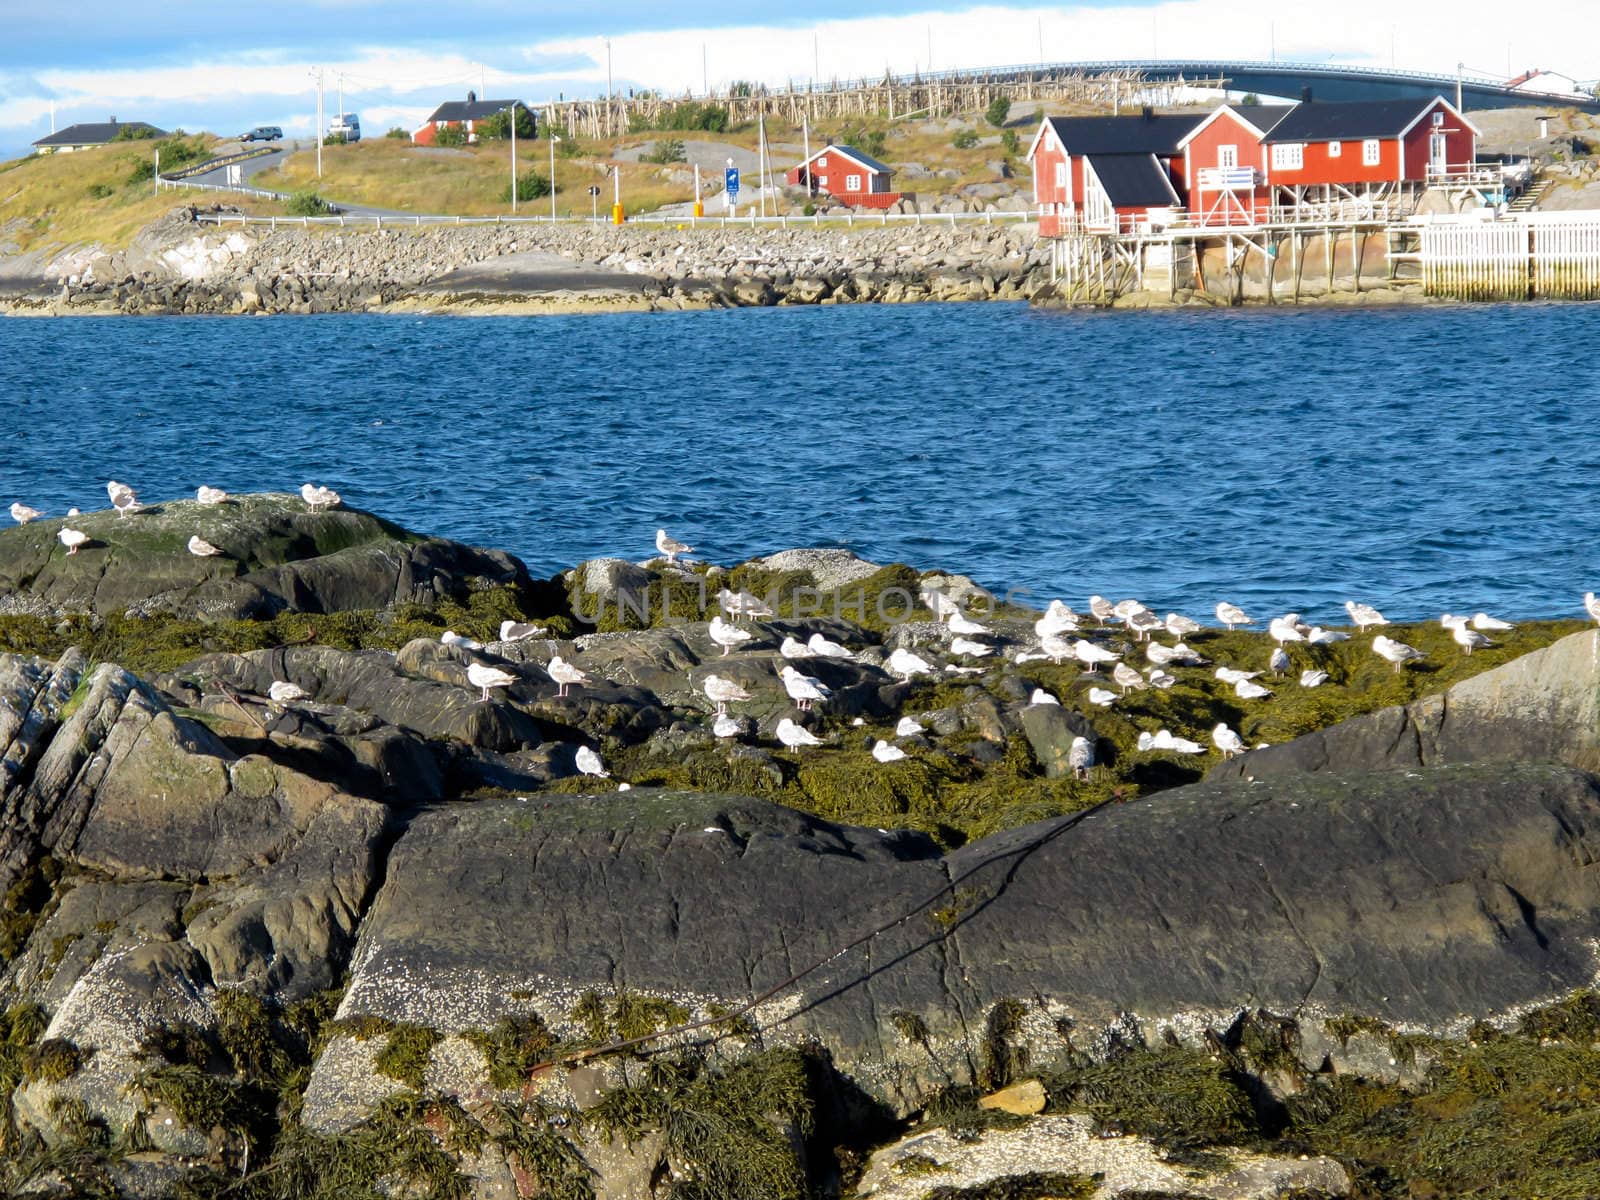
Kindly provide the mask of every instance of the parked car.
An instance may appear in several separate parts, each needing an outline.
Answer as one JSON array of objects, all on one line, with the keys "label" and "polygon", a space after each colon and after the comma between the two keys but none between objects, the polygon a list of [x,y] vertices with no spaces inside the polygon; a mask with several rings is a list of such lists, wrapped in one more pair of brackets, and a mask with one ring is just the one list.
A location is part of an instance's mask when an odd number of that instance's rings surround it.
[{"label": "parked car", "polygon": [[354,113],[339,113],[334,116],[329,124],[328,131],[329,136],[335,138],[343,137],[345,142],[357,142],[361,140],[361,132],[358,114]]},{"label": "parked car", "polygon": [[269,142],[282,139],[284,135],[281,127],[273,126],[258,126],[243,134],[239,137],[239,141],[245,143],[260,141],[265,141]]}]

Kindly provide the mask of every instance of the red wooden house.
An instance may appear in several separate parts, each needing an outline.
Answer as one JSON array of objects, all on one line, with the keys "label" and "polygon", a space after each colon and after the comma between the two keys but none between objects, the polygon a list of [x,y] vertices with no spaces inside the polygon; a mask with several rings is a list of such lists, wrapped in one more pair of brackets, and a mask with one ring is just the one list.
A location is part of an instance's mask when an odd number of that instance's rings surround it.
[{"label": "red wooden house", "polygon": [[1156,115],[1146,109],[1141,115],[1121,117],[1045,117],[1026,155],[1033,171],[1033,196],[1043,236],[1053,236],[1075,228],[1103,231],[1127,230],[1141,224],[1160,223],[1185,206],[1173,168],[1182,138],[1202,120],[1196,115]]},{"label": "red wooden house", "polygon": [[1275,209],[1343,201],[1372,202],[1401,193],[1470,179],[1475,165],[1478,130],[1442,96],[1436,98],[1333,103],[1303,102],[1285,110],[1272,106],[1222,106],[1185,138],[1183,174],[1192,218],[1207,224],[1253,224],[1269,219]]},{"label": "red wooden house", "polygon": [[476,127],[478,123],[516,106],[527,111],[528,106],[520,100],[505,99],[495,100],[479,100],[474,92],[468,91],[466,101],[450,101],[440,104],[422,126],[412,132],[411,139],[416,145],[435,145],[438,130],[446,126],[458,126],[463,130],[469,142],[477,142]]},{"label": "red wooden house", "polygon": [[810,195],[827,195],[851,206],[869,208],[888,208],[903,198],[903,194],[889,190],[893,169],[849,145],[829,144],[787,172],[786,178],[788,185],[805,187]]}]

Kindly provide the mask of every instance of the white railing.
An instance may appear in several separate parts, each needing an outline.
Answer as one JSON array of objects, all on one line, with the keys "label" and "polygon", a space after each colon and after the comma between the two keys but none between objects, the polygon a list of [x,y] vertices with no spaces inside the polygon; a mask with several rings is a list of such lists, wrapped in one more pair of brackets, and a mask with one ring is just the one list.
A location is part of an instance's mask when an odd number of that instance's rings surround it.
[{"label": "white railing", "polygon": [[205,191],[246,195],[262,198],[283,201],[289,198],[287,194],[240,184],[217,184],[203,183],[192,180],[158,176],[155,181],[156,190],[183,188]]},{"label": "white railing", "polygon": [[[708,217],[645,215],[627,217],[626,225],[674,225],[680,227],[770,227],[779,228],[881,226],[896,224],[955,226],[960,223],[1031,222],[1037,218],[1031,212],[997,212],[932,214],[846,213],[837,215],[713,216]],[[386,228],[434,226],[497,225],[611,225],[609,216],[481,216],[343,214],[314,217],[266,216],[232,213],[197,213],[196,223],[217,225],[307,227],[315,225]],[[239,189],[197,184],[231,192]]]},{"label": "white railing", "polygon": [[1505,178],[1500,165],[1483,165],[1475,163],[1439,165],[1428,163],[1425,180],[1429,186],[1485,187],[1499,187]]}]

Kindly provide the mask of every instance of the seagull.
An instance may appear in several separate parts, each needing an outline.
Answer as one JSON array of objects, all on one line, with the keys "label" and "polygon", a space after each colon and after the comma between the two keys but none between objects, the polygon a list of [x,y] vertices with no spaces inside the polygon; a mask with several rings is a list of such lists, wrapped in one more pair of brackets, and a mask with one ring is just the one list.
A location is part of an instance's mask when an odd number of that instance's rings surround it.
[{"label": "seagull", "polygon": [[716,703],[718,715],[725,715],[728,702],[739,701],[747,701],[752,698],[750,692],[735,682],[711,673],[706,677],[702,686],[707,697]]},{"label": "seagull", "polygon": [[1126,624],[1136,613],[1148,611],[1147,607],[1140,601],[1130,598],[1117,602],[1112,609],[1112,615]]},{"label": "seagull", "polygon": [[447,629],[440,636],[441,644],[471,651],[482,650],[484,646],[480,642],[463,636]]},{"label": "seagull", "polygon": [[202,557],[221,556],[224,551],[196,535],[192,535],[187,544],[187,548],[192,555]]},{"label": "seagull", "polygon": [[1299,682],[1303,688],[1315,688],[1328,681],[1330,677],[1327,671],[1309,668],[1302,671]]},{"label": "seagull", "polygon": [[560,655],[554,655],[546,668],[550,678],[558,684],[557,697],[567,697],[571,685],[580,685],[589,683],[589,676],[578,667],[562,659]]},{"label": "seagull", "polygon": [[274,703],[282,705],[309,698],[309,693],[301,687],[291,682],[282,680],[275,680],[268,688],[268,698]]},{"label": "seagull", "polygon": [[1239,680],[1234,686],[1235,693],[1239,698],[1247,700],[1261,699],[1272,694],[1271,690],[1250,680]]},{"label": "seagull", "polygon": [[106,486],[109,499],[115,504],[116,499],[119,494],[125,493],[132,494],[134,490],[127,485],[115,480],[110,480]]},{"label": "seagull", "polygon": [[1088,694],[1088,698],[1091,703],[1103,707],[1110,707],[1118,697],[1117,693],[1104,689],[1092,687]]},{"label": "seagull", "polygon": [[778,723],[775,729],[775,736],[780,743],[790,749],[821,745],[821,740],[804,727],[787,717],[783,717]]},{"label": "seagull", "polygon": [[1147,609],[1142,609],[1129,616],[1126,620],[1127,627],[1135,633],[1138,641],[1146,641],[1154,631],[1163,628],[1163,620]]},{"label": "seagull", "polygon": [[957,637],[950,643],[950,649],[953,654],[974,657],[982,657],[992,654],[994,650],[992,646],[963,637]]},{"label": "seagull", "polygon": [[300,487],[300,495],[310,510],[314,512],[323,509],[338,507],[342,501],[340,495],[332,489],[324,486],[318,486],[307,482]]},{"label": "seagull", "polygon": [[1111,602],[1098,595],[1090,595],[1088,605],[1091,613],[1101,625],[1107,624],[1115,614],[1115,609]]},{"label": "seagull", "polygon": [[895,737],[905,737],[919,734],[925,731],[925,727],[913,718],[909,716],[902,716],[896,726],[895,731]]},{"label": "seagull", "polygon": [[951,634],[964,636],[983,635],[993,634],[990,628],[968,618],[958,610],[949,613],[946,623]]},{"label": "seagull", "polygon": [[1410,646],[1393,640],[1379,634],[1374,640],[1372,647],[1375,653],[1393,663],[1395,673],[1399,674],[1405,662],[1427,658],[1424,653]]},{"label": "seagull", "polygon": [[1480,611],[1473,616],[1471,624],[1473,628],[1480,631],[1493,632],[1506,632],[1516,629],[1515,624],[1493,617],[1486,613]]},{"label": "seagull", "polygon": [[1442,627],[1447,629],[1466,628],[1469,622],[1469,618],[1463,615],[1455,615],[1446,613],[1440,615],[1439,622]]},{"label": "seagull", "polygon": [[1176,737],[1168,730],[1163,728],[1152,734],[1147,731],[1139,733],[1137,746],[1141,752],[1164,751],[1189,755],[1203,753],[1203,746],[1191,740]]},{"label": "seagull", "polygon": [[1205,658],[1192,648],[1180,641],[1172,649],[1172,662],[1186,666],[1200,666],[1209,665],[1211,660]]},{"label": "seagull", "polygon": [[819,631],[811,635],[806,644],[813,655],[820,657],[839,659],[848,659],[853,658],[853,654],[848,648],[841,644],[824,637]]},{"label": "seagull", "polygon": [[1062,600],[1056,599],[1051,601],[1044,614],[1034,624],[1035,633],[1040,637],[1078,631],[1078,616]]},{"label": "seagull", "polygon": [[740,611],[740,615],[753,620],[771,618],[774,614],[773,608],[760,598],[747,591],[741,591],[738,595]]},{"label": "seagull", "polygon": [[1290,667],[1290,658],[1281,645],[1274,648],[1269,659],[1269,667],[1275,675],[1283,675]]},{"label": "seagull", "polygon": [[1151,667],[1147,674],[1151,686],[1164,690],[1172,688],[1177,682],[1176,676],[1164,671],[1157,667]]},{"label": "seagull", "polygon": [[925,606],[929,608],[937,620],[943,621],[950,615],[959,613],[959,607],[956,603],[937,588],[928,588],[920,591],[920,597]]},{"label": "seagull", "polygon": [[1319,626],[1313,626],[1305,637],[1309,645],[1326,645],[1350,640],[1350,635],[1340,631],[1325,629]]},{"label": "seagull", "polygon": [[675,563],[678,555],[693,552],[693,547],[670,537],[663,528],[658,528],[655,537],[655,545],[658,551],[665,556],[669,564]]},{"label": "seagull", "polygon": [[792,636],[786,636],[780,647],[780,654],[787,659],[803,659],[815,656],[815,651],[806,643],[800,641]]},{"label": "seagull", "polygon": [[1085,779],[1089,770],[1095,763],[1093,744],[1085,737],[1076,735],[1071,743],[1068,754],[1068,763],[1072,768],[1077,779]]},{"label": "seagull", "polygon": [[1280,647],[1286,642],[1297,642],[1304,641],[1305,637],[1297,627],[1296,615],[1273,618],[1269,624],[1269,634]]},{"label": "seagull", "polygon": [[517,676],[509,672],[474,661],[468,664],[466,673],[469,684],[481,689],[480,702],[487,702],[490,698],[490,689],[513,685],[518,681]]},{"label": "seagull", "polygon": [[898,675],[907,681],[916,674],[929,674],[933,672],[933,666],[920,656],[903,648],[897,648],[889,656],[885,664],[890,673]]},{"label": "seagull", "polygon": [[44,515],[40,510],[35,509],[20,502],[13,502],[10,507],[10,515],[20,525],[24,525]]},{"label": "seagull", "polygon": [[1600,601],[1593,592],[1586,592],[1583,599],[1585,608],[1590,617],[1600,624]]},{"label": "seagull", "polygon": [[1095,672],[1100,664],[1118,661],[1121,656],[1083,639],[1078,639],[1071,648],[1075,658],[1086,665],[1090,672]]},{"label": "seagull", "polygon": [[1470,628],[1464,623],[1452,630],[1452,635],[1457,644],[1461,645],[1469,657],[1475,648],[1488,648],[1496,646],[1483,632]]},{"label": "seagull", "polygon": [[89,536],[83,531],[63,526],[58,532],[58,540],[68,549],[68,555],[76,555],[80,547],[89,540]]},{"label": "seagull", "polygon": [[1390,623],[1378,610],[1371,606],[1353,601],[1346,601],[1344,605],[1354,624],[1363,632],[1370,626],[1386,625]]},{"label": "seagull", "polygon": [[1239,734],[1233,730],[1225,723],[1219,723],[1214,729],[1212,735],[1213,744],[1222,752],[1224,759],[1234,757],[1244,752],[1246,748]]},{"label": "seagull", "polygon": [[1164,623],[1169,634],[1180,639],[1197,632],[1201,629],[1199,623],[1188,617],[1170,611],[1166,616]]},{"label": "seagull", "polygon": [[1056,697],[1042,688],[1035,688],[1030,697],[1029,706],[1038,706],[1043,705],[1060,707],[1060,702]]},{"label": "seagull", "polygon": [[210,506],[220,505],[228,499],[228,494],[225,490],[203,485],[197,488],[196,495],[197,502],[203,505]]},{"label": "seagull", "polygon": [[1058,664],[1064,659],[1074,656],[1073,644],[1060,637],[1048,634],[1041,637],[1041,653],[1053,662]]},{"label": "seagull", "polygon": [[1119,661],[1113,668],[1113,679],[1122,689],[1124,696],[1130,689],[1141,690],[1148,687],[1148,683],[1138,671]]},{"label": "seagull", "polygon": [[708,630],[711,640],[722,648],[722,655],[726,657],[732,648],[750,640],[752,634],[722,620],[721,615],[712,617]]},{"label": "seagull", "polygon": [[136,495],[131,489],[119,486],[119,490],[112,495],[112,502],[120,518],[125,518],[129,513],[137,510],[140,506]]},{"label": "seagull", "polygon": [[1158,666],[1166,666],[1176,661],[1176,655],[1173,649],[1152,641],[1146,648],[1146,657],[1149,662]]},{"label": "seagull", "polygon": [[514,643],[544,634],[546,631],[545,627],[530,623],[521,623],[509,619],[503,620],[499,628],[498,640],[503,643]]},{"label": "seagull", "polygon": [[880,763],[885,764],[905,759],[907,755],[905,751],[889,743],[879,740],[874,742],[871,751],[873,758]]},{"label": "seagull", "polygon": [[1232,604],[1225,602],[1219,602],[1215,609],[1217,618],[1231,631],[1237,626],[1241,625],[1254,624],[1253,619],[1248,617],[1242,609]]},{"label": "seagull", "polygon": [[80,515],[80,510],[75,506],[69,508],[65,516],[72,517]]},{"label": "seagull", "polygon": [[723,739],[736,737],[742,734],[744,726],[743,721],[724,713],[720,713],[716,716],[713,726],[713,733],[716,738]]},{"label": "seagull", "polygon": [[610,773],[605,769],[599,754],[589,746],[579,745],[575,755],[575,765],[582,774],[600,778],[610,778]]},{"label": "seagull", "polygon": [[1262,672],[1248,672],[1226,667],[1218,667],[1215,673],[1216,678],[1226,683],[1233,684],[1257,678]]},{"label": "seagull", "polygon": [[801,674],[795,667],[785,665],[779,673],[788,696],[795,701],[798,708],[802,711],[808,711],[814,701],[825,701],[832,696],[832,691],[818,679]]}]

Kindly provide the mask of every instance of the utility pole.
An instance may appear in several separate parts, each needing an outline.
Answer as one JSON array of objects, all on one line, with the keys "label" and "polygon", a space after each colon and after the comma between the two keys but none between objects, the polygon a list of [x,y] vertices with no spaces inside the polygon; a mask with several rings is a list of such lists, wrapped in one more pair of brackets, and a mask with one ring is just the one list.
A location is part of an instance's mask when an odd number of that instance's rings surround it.
[{"label": "utility pole", "polygon": [[56,110],[55,101],[52,99],[50,103],[50,111],[51,133],[52,135],[56,133]]},{"label": "utility pole", "polygon": [[605,41],[607,62],[607,91],[606,96],[607,118],[607,137],[612,136],[613,132],[612,104],[613,94],[611,42],[608,37]]},{"label": "utility pole", "polygon": [[703,96],[709,98],[710,94],[709,87],[707,48],[703,41],[702,46],[703,93]]},{"label": "utility pole", "polygon": [[1462,109],[1462,77],[1464,69],[1464,64],[1458,61],[1457,68],[1456,93],[1456,108],[1459,113]]},{"label": "utility pole", "polygon": [[555,133],[552,128],[549,132],[550,150],[550,174],[549,179],[551,202],[551,221],[555,221],[557,216],[555,178],[555,149],[556,143],[562,140]]},{"label": "utility pole", "polygon": [[322,159],[323,125],[324,116],[323,103],[324,72],[323,68],[319,67],[309,72],[317,81],[317,110],[314,137],[316,149],[316,171],[318,179],[322,179]]},{"label": "utility pole", "polygon": [[345,111],[344,96],[344,74],[341,70],[338,77],[339,99],[339,106],[337,111],[341,118]]},{"label": "utility pole", "polygon": [[513,216],[517,213],[518,193],[517,166],[516,157],[516,116],[517,102],[513,100],[510,109],[511,177],[511,208]]}]

